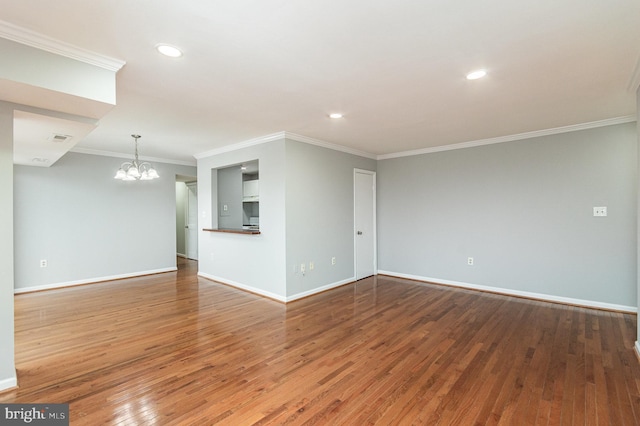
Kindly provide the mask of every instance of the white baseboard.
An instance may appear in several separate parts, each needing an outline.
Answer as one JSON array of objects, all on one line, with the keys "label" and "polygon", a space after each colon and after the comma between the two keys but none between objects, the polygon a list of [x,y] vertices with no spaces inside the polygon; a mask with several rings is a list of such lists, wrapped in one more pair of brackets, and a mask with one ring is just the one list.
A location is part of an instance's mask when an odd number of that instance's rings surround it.
[{"label": "white baseboard", "polygon": [[101,277],[97,277],[88,279],[73,281],[49,284],[38,286],[23,287],[14,289],[14,294],[25,293],[73,286],[97,283],[101,282],[141,276],[176,271],[178,267],[170,267],[164,268],[117,275]]},{"label": "white baseboard", "polygon": [[176,253],[177,257],[186,258],[187,258],[186,254],[178,253]]},{"label": "white baseboard", "polygon": [[284,296],[273,293],[254,287],[223,278],[201,272],[198,272],[198,276],[227,285],[249,292],[263,296],[277,301],[286,303],[286,297]]},{"label": "white baseboard", "polygon": [[347,279],[316,288],[303,292],[290,296],[286,297],[286,302],[290,302],[296,300],[316,294],[338,287],[342,286],[355,281],[355,276]]},{"label": "white baseboard", "polygon": [[377,270],[379,274],[425,282],[483,291],[544,301],[606,310],[633,313],[638,313],[637,307],[587,300],[570,298],[545,294],[522,291],[460,282],[400,273],[389,271]]},{"label": "white baseboard", "polygon": [[0,391],[2,391],[10,389],[18,387],[17,386],[17,376],[14,370],[14,375],[15,376],[0,380]]},{"label": "white baseboard", "polygon": [[636,341],[635,344],[634,349],[635,347],[636,355],[637,355],[639,360],[640,360],[640,341]]},{"label": "white baseboard", "polygon": [[330,284],[290,296],[284,296],[269,292],[264,290],[240,283],[198,271],[198,275],[204,278],[237,288],[248,292],[256,294],[281,302],[286,303],[326,291],[349,283],[355,281],[355,278],[351,278]]}]

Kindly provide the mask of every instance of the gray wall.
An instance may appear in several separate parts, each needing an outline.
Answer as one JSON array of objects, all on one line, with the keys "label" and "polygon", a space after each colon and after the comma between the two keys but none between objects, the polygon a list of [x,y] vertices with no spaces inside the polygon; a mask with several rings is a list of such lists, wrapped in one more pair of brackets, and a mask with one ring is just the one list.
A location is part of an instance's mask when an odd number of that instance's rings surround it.
[{"label": "gray wall", "polygon": [[[123,182],[112,178],[123,159],[75,153],[68,153],[50,168],[15,166],[14,180],[15,188],[14,208],[15,256],[15,289],[36,287],[160,270],[176,266],[176,210],[175,175],[195,175],[195,167],[154,163],[161,178],[152,181]],[[49,267],[39,268],[40,259],[47,259]]]},{"label": "gray wall", "polygon": [[[354,168],[376,171],[376,161],[366,158],[296,141],[286,140],[286,236],[287,297],[291,297],[304,292],[345,280],[354,279],[355,274],[354,269]],[[306,263],[307,272],[303,275],[300,271],[300,263]],[[308,270],[310,261],[314,261],[314,271]],[[331,264],[331,257],[336,257],[336,265]]]},{"label": "gray wall", "polygon": [[205,277],[217,280],[277,299],[284,299],[286,292],[286,284],[284,260],[285,256],[285,216],[284,212],[285,198],[285,144],[283,139],[213,155],[198,159],[198,202],[200,217],[200,228],[217,228],[219,224],[217,210],[219,203],[217,191],[218,185],[217,169],[255,160],[259,160],[260,176],[260,235],[242,235],[201,231],[198,237],[199,249],[199,274]]},{"label": "gray wall", "polygon": [[0,198],[3,204],[0,210],[0,342],[0,389],[16,386],[16,375],[14,359],[14,308],[13,285],[14,279],[13,222],[13,106],[0,101]]},{"label": "gray wall", "polygon": [[[198,182],[204,185],[199,187],[199,208],[214,229],[221,224],[215,208],[222,203],[219,192],[221,176],[217,169],[254,160],[259,160],[260,190],[260,235],[239,235],[223,233],[205,232],[200,236],[199,274],[284,301],[296,296],[349,280],[354,278],[353,237],[353,168],[375,170],[377,161],[291,140],[280,139],[198,159]],[[302,262],[308,267],[313,260],[315,269],[302,275],[299,268]],[[331,265],[331,257],[336,257],[337,265]]]},{"label": "gray wall", "polygon": [[[378,270],[429,278],[627,306],[637,306],[636,264],[637,144],[635,124],[630,123],[506,143],[384,160],[378,162]],[[608,206],[608,218],[592,217],[593,206]],[[467,266],[467,257],[474,257],[475,266]]]},{"label": "gray wall", "polygon": [[[239,164],[232,167],[228,167],[217,169],[218,219],[218,227],[230,229],[241,229],[243,224],[243,216],[242,199],[243,195],[242,172]],[[227,207],[227,211],[222,210],[225,204]]]}]

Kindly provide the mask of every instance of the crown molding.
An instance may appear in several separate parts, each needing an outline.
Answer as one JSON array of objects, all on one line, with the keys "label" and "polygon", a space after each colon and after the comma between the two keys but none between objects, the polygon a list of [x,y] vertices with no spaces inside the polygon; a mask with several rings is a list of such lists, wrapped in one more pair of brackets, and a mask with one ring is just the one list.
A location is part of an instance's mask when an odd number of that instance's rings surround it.
[{"label": "crown molding", "polygon": [[242,142],[218,148],[194,155],[195,159],[200,159],[253,146],[262,144],[282,139],[287,139],[326,148],[372,159],[376,159],[376,155],[362,151],[357,150],[312,138],[289,132],[284,131],[275,133],[252,139]]},{"label": "crown molding", "polygon": [[612,125],[628,123],[636,121],[636,117],[632,115],[614,118],[548,129],[541,130],[505,136],[446,145],[439,146],[428,148],[378,155],[376,160],[381,160],[425,154],[474,147],[509,142],[538,137],[590,129]]},{"label": "crown molding", "polygon": [[0,38],[3,38],[55,54],[96,66],[115,72],[119,71],[127,62],[121,60],[105,56],[49,37],[41,34],[15,25],[5,21],[0,20]]},{"label": "crown molding", "polygon": [[377,155],[363,151],[358,150],[335,144],[316,139],[293,133],[287,132],[282,132],[285,134],[285,138],[288,139],[300,142],[314,145],[354,155],[372,159],[377,159]]},{"label": "crown molding", "polygon": [[[100,150],[89,149],[80,147],[75,147],[71,149],[70,148],[69,152],[92,155],[120,158],[129,159],[133,158],[133,154],[126,154],[108,151]],[[174,160],[162,158],[155,157],[139,156],[140,160],[159,163],[164,163],[177,165],[192,166],[196,166],[196,161],[190,161]]]},{"label": "crown molding", "polygon": [[241,142],[206,151],[193,156],[197,159],[202,159],[208,157],[249,147],[266,143],[285,138],[285,132],[278,132]]},{"label": "crown molding", "polygon": [[625,116],[591,122],[565,126],[493,138],[465,142],[453,144],[387,154],[377,155],[320,140],[289,132],[284,131],[267,135],[242,142],[218,148],[194,155],[197,160],[212,156],[282,139],[287,139],[314,145],[371,159],[380,160],[412,156],[459,149],[509,142],[576,131],[627,123],[637,121],[634,115]]}]

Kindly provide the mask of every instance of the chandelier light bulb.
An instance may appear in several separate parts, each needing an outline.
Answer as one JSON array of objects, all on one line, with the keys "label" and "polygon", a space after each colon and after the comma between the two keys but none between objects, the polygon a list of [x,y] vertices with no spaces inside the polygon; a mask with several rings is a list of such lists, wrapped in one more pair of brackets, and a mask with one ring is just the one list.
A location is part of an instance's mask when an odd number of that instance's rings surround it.
[{"label": "chandelier light bulb", "polygon": [[141,175],[137,167],[134,165],[129,168],[127,172],[127,175],[131,177],[136,178],[140,177]]},{"label": "chandelier light bulb", "polygon": [[113,177],[116,179],[120,179],[121,180],[125,179],[127,175],[125,171],[121,168],[115,173],[117,174]]}]

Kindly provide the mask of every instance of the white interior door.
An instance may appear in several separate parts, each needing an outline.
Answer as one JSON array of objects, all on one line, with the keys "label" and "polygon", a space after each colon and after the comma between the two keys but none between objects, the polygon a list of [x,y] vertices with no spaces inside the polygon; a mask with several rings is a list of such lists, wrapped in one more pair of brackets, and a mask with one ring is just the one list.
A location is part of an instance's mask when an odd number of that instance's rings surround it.
[{"label": "white interior door", "polygon": [[198,214],[197,191],[197,183],[187,183],[187,206],[185,232],[186,255],[189,259],[198,260]]},{"label": "white interior door", "polygon": [[354,172],[354,223],[355,227],[354,231],[355,247],[355,278],[358,280],[375,274],[377,269],[376,260],[376,235],[375,212],[376,205],[375,192],[375,172],[355,169]]}]

